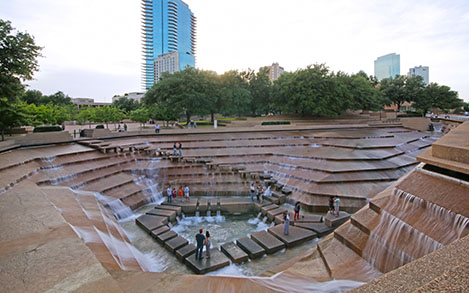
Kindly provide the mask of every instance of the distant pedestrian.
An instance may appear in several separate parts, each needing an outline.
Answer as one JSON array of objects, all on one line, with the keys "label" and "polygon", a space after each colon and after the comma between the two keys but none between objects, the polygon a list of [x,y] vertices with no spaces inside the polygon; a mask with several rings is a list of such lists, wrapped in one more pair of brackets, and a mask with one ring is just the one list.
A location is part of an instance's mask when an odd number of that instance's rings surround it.
[{"label": "distant pedestrian", "polygon": [[175,199],[176,199],[177,193],[176,189],[174,187],[172,190],[172,198]]},{"label": "distant pedestrian", "polygon": [[187,201],[190,201],[190,190],[188,186],[186,185],[184,189],[184,195]]},{"label": "distant pedestrian", "polygon": [[210,252],[211,242],[210,235],[209,231],[206,231],[205,240],[206,254],[207,258],[210,258]]},{"label": "distant pedestrian", "polygon": [[63,122],[62,126],[61,126],[63,131],[65,131],[65,124]]},{"label": "distant pedestrian", "polygon": [[196,121],[194,121],[193,126],[194,130],[195,129],[197,128],[197,124]]},{"label": "distant pedestrian", "polygon": [[195,259],[203,259],[203,256],[202,256],[204,244],[205,237],[203,234],[203,229],[200,229],[198,235],[197,233],[195,237],[196,239],[196,243],[197,247],[196,248],[196,252]]},{"label": "distant pedestrian", "polygon": [[329,212],[332,214],[334,214],[334,198],[333,196],[329,196]]},{"label": "distant pedestrian", "polygon": [[264,200],[264,186],[261,186],[260,195],[260,203],[262,204]]},{"label": "distant pedestrian", "polygon": [[120,132],[121,132],[121,126],[119,123],[118,126],[117,131]]},{"label": "distant pedestrian", "polygon": [[188,125],[188,129],[191,129],[192,127],[191,122],[189,122]]},{"label": "distant pedestrian", "polygon": [[251,201],[254,202],[254,198],[255,190],[254,183],[252,183],[250,189],[251,197]]},{"label": "distant pedestrian", "polygon": [[177,156],[177,143],[175,142],[173,146],[173,156]]},{"label": "distant pedestrian", "polygon": [[126,123],[124,123],[124,131],[127,132],[128,127]]},{"label": "distant pedestrian", "polygon": [[179,149],[179,156],[182,156],[182,144],[183,143],[179,142],[178,151]]},{"label": "distant pedestrian", "polygon": [[168,185],[167,192],[168,199],[168,203],[172,203],[172,190],[170,185]]},{"label": "distant pedestrian", "polygon": [[336,216],[339,216],[339,210],[340,200],[338,196],[336,196],[334,201],[334,205],[335,211]]},{"label": "distant pedestrian", "polygon": [[295,211],[294,216],[294,220],[295,222],[298,218],[299,219],[300,206],[300,202],[298,200],[295,204],[294,211]]},{"label": "distant pedestrian", "polygon": [[287,211],[284,215],[284,234],[287,235],[289,234],[289,232],[290,218],[288,213]]},{"label": "distant pedestrian", "polygon": [[178,191],[178,194],[182,202],[183,198],[183,194],[184,196],[183,192],[183,188],[181,185]]},{"label": "distant pedestrian", "polygon": [[154,130],[155,128],[155,133],[159,133],[160,129],[160,128],[159,124],[156,124]]}]

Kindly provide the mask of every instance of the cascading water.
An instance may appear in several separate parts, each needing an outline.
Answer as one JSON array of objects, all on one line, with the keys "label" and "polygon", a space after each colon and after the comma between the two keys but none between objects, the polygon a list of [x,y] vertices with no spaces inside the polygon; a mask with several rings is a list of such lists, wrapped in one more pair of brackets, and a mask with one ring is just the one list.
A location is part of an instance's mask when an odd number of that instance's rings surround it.
[{"label": "cascading water", "polygon": [[[393,191],[392,199],[381,209],[379,223],[370,233],[368,241],[362,253],[363,257],[371,264],[383,272],[387,272],[434,251],[460,238],[464,233],[468,234],[466,228],[469,222],[469,219],[451,212],[432,203],[405,192],[396,188]],[[412,224],[405,222],[409,220]]]}]

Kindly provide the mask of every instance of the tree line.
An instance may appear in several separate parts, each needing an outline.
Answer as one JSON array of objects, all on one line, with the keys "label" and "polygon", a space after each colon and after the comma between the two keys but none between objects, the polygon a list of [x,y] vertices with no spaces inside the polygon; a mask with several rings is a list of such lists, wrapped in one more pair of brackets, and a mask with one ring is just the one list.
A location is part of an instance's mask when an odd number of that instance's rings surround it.
[{"label": "tree line", "polygon": [[[23,125],[60,124],[70,120],[77,120],[79,124],[97,122],[108,124],[127,118],[143,124],[150,119],[161,121],[177,121],[182,115],[188,123],[193,116],[210,116],[212,120],[215,114],[234,116],[295,113],[300,115],[318,117],[324,116],[331,117],[338,116],[348,110],[381,110],[383,106],[394,103],[399,106],[406,101],[413,103],[413,107],[424,116],[430,109],[437,108],[447,111],[461,107],[463,103],[458,94],[447,86],[434,83],[425,86],[421,77],[396,76],[379,82],[362,71],[352,75],[342,72],[333,72],[324,64],[311,65],[293,72],[285,72],[273,84],[269,78],[266,67],[257,72],[250,70],[243,71],[231,70],[219,75],[212,71],[198,69],[189,67],[173,74],[164,73],[159,81],[145,95],[142,103],[123,98],[116,101],[110,106],[78,110],[71,102],[71,98],[60,91],[51,95],[44,95],[38,91],[25,89],[24,82],[32,79],[33,73],[38,70],[38,59],[42,48],[36,45],[33,37],[27,33],[16,31],[9,21],[0,20],[0,128],[3,136],[5,129]],[[466,102],[465,106],[469,111],[469,106]]]}]

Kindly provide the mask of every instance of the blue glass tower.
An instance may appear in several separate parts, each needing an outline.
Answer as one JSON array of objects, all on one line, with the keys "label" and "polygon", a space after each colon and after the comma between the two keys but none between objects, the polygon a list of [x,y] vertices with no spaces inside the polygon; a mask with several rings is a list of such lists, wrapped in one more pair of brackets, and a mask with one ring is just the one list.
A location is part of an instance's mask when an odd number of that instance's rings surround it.
[{"label": "blue glass tower", "polygon": [[191,11],[186,3],[180,0],[142,0],[142,26],[143,48],[142,85],[147,91],[156,82],[155,77],[155,73],[154,62],[160,55],[174,51],[178,52],[179,58],[178,70],[182,70],[188,66],[195,67],[196,24],[196,18]]},{"label": "blue glass tower", "polygon": [[374,62],[374,66],[375,76],[379,82],[380,81],[385,78],[389,78],[390,77],[395,78],[396,75],[400,75],[400,54],[391,53],[377,58]]}]

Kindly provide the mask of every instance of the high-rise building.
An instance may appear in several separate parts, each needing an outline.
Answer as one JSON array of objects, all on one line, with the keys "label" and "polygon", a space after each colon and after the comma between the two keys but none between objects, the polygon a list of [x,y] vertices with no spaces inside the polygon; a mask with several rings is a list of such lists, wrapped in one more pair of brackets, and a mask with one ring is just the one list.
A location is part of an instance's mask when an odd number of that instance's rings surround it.
[{"label": "high-rise building", "polygon": [[266,69],[268,71],[269,79],[273,82],[279,78],[284,71],[284,68],[280,66],[279,65],[278,63],[274,63],[270,66],[261,67],[260,70]]},{"label": "high-rise building", "polygon": [[147,91],[159,78],[155,71],[155,61],[159,59],[164,54],[172,52],[177,52],[177,58],[176,71],[183,70],[186,66],[195,67],[196,27],[196,18],[189,8],[187,4],[180,0],[142,0],[142,24],[143,52],[142,85]]},{"label": "high-rise building", "polygon": [[377,58],[374,62],[374,70],[375,76],[379,82],[383,79],[391,77],[393,78],[397,75],[400,75],[400,54],[391,53]]},{"label": "high-rise building", "polygon": [[171,52],[167,53],[158,56],[158,58],[154,60],[154,66],[155,82],[156,82],[160,79],[161,75],[163,72],[167,72],[171,73],[171,74],[180,70],[178,66],[179,62],[179,54],[176,50]]},{"label": "high-rise building", "polygon": [[427,66],[421,66],[421,65],[409,69],[408,75],[409,77],[416,76],[420,76],[422,77],[425,84],[429,84],[429,67]]}]

